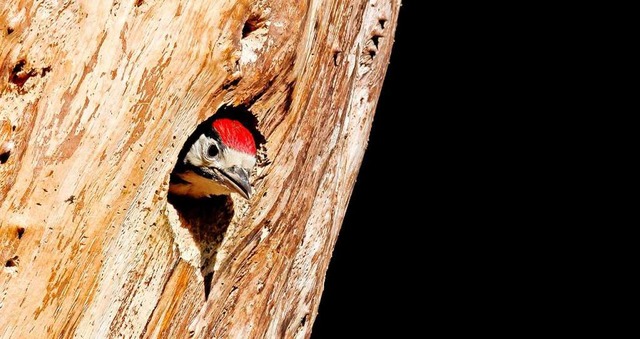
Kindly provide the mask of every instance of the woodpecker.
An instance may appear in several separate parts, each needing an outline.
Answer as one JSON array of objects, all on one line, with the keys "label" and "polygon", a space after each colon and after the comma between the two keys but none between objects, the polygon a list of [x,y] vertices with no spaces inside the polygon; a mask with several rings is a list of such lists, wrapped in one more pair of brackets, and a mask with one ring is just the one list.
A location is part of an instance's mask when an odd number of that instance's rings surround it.
[{"label": "woodpecker", "polygon": [[248,200],[252,194],[252,188],[249,180],[250,174],[256,162],[256,144],[252,134],[240,121],[229,118],[218,118],[198,130],[187,142],[192,144],[182,151],[171,177],[169,191],[173,194],[195,198],[199,198],[236,193]]}]

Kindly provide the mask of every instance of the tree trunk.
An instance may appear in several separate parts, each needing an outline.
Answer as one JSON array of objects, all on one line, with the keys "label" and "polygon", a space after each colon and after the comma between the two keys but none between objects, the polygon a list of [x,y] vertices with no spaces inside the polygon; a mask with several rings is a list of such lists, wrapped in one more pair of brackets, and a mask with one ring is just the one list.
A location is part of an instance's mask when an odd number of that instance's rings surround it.
[{"label": "tree trunk", "polygon": [[[324,277],[362,159],[391,49],[401,0],[248,0],[226,1],[146,0],[79,1],[61,0],[0,0],[0,153],[0,261],[0,337],[130,337],[309,338],[323,288]],[[222,108],[253,117],[253,131],[260,137],[260,162],[252,177],[255,193],[248,203],[237,197],[189,201],[167,198],[169,177],[182,146],[197,126]]]}]

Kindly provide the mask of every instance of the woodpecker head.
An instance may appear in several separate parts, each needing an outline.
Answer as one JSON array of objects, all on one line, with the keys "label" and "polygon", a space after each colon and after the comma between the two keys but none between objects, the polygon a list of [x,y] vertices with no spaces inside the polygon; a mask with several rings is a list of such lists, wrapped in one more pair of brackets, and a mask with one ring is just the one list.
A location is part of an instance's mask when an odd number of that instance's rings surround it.
[{"label": "woodpecker head", "polygon": [[198,198],[214,195],[228,195],[232,193],[237,193],[247,199],[251,198],[252,190],[249,180],[250,173],[256,162],[256,145],[252,133],[239,121],[228,118],[218,118],[194,135],[191,146],[182,153],[171,177],[170,193]]}]

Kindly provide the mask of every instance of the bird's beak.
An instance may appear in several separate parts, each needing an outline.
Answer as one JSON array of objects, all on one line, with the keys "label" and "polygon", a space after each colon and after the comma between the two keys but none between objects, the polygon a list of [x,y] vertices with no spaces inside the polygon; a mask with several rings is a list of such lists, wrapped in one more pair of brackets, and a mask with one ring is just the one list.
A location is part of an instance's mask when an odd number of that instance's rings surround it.
[{"label": "bird's beak", "polygon": [[249,200],[252,194],[252,188],[249,181],[249,174],[246,170],[236,166],[232,166],[232,167],[224,169],[219,169],[219,173],[222,174],[220,177],[222,184],[227,187],[231,191],[237,193],[244,197],[245,199]]}]

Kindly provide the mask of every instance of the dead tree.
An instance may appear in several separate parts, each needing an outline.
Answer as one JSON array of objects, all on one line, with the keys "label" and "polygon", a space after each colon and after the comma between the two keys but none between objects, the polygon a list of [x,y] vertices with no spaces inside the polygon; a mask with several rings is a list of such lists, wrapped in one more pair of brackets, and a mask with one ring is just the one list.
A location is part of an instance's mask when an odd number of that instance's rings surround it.
[{"label": "dead tree", "polygon": [[[60,0],[0,0],[0,169],[0,337],[128,337],[309,338],[323,289],[324,277],[362,159],[392,47],[400,0],[240,0],[232,1],[140,0],[82,1]],[[260,162],[252,177],[255,193],[251,200],[216,198],[188,201],[168,198],[169,177],[183,144],[198,125],[221,110],[244,117],[260,140]]]}]

